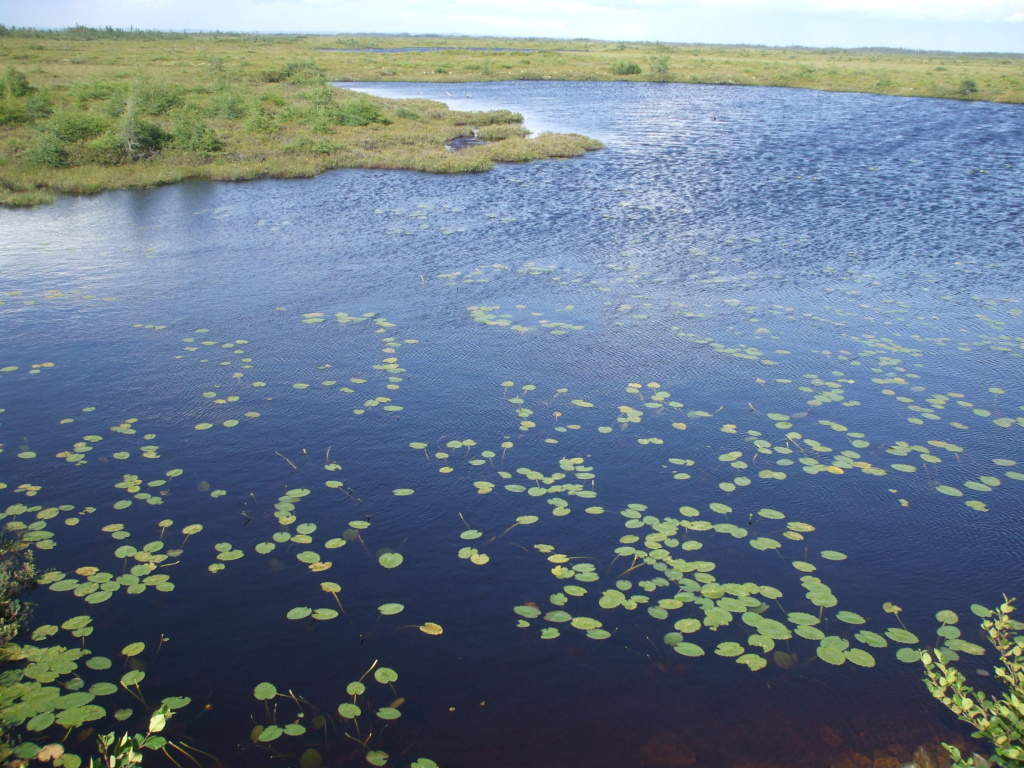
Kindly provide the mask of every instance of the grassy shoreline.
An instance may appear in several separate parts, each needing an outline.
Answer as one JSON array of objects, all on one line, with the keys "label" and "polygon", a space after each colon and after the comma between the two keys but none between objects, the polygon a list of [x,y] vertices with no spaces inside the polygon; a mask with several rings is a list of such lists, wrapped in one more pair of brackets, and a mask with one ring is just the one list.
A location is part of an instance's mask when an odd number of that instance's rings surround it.
[{"label": "grassy shoreline", "polygon": [[[602,145],[578,134],[549,134],[527,139],[520,115],[502,110],[484,113],[456,112],[435,101],[382,99],[331,87],[327,83],[353,81],[473,82],[500,80],[560,80],[672,82],[778,86],[900,95],[1024,103],[1024,56],[871,50],[859,51],[432,36],[192,34],[74,28],[54,32],[0,28],[0,206],[33,205],[52,201],[55,195],[158,185],[189,179],[238,180],[265,177],[308,177],[337,167],[389,168],[439,172],[480,172],[496,163],[578,156]],[[444,143],[477,133],[491,142],[452,153]],[[417,47],[442,50],[385,53],[380,49]]]}]

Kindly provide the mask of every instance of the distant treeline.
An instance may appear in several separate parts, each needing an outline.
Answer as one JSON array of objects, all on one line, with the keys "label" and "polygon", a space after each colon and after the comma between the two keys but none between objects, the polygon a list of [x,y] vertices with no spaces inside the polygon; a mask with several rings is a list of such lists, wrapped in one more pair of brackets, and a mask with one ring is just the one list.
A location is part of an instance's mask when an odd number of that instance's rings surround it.
[{"label": "distant treeline", "polygon": [[0,24],[0,37],[76,40],[80,41],[133,39],[138,40],[164,40],[183,39],[195,35],[212,36],[225,36],[235,38],[253,38],[261,36],[248,33],[226,32],[181,32],[137,29],[133,28],[123,29],[106,26],[101,28],[77,25],[60,29],[40,29],[29,27],[10,27]]},{"label": "distant treeline", "polygon": [[[40,29],[29,27],[10,27],[0,24],[0,37],[43,38],[87,41],[108,39],[169,40],[198,36],[211,37],[228,37],[236,39],[272,39],[278,37],[305,37],[301,34],[281,35],[270,33],[211,31],[169,31],[136,29],[131,27],[124,29],[107,26],[101,28],[79,25],[57,29]],[[662,49],[677,48],[700,48],[724,50],[739,49],[813,52],[832,55],[846,53],[884,56],[957,57],[984,59],[1024,59],[1024,54],[992,52],[957,52],[887,47],[860,47],[850,48],[799,46],[776,46],[752,44],[710,44],[689,42],[633,41],[629,45],[638,46],[652,45]],[[508,45],[513,43],[536,44],[543,42],[554,44],[607,44],[614,41],[608,41],[577,38],[570,40],[531,37],[527,38],[473,37],[458,35],[399,33],[394,34],[372,33],[347,33],[348,42],[354,47],[369,46],[368,40],[403,38],[411,40],[471,40],[477,42],[495,41]],[[328,33],[308,33],[313,36],[335,36]]]}]

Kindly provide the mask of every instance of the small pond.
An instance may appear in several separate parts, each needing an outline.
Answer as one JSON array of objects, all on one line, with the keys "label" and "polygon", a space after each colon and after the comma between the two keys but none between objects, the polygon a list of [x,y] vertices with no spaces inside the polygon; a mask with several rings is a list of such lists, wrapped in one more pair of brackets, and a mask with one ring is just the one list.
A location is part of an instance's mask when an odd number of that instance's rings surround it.
[{"label": "small pond", "polygon": [[580,131],[608,145],[580,159],[502,166],[479,176],[346,169],[308,180],[189,184],[60,200],[47,208],[0,212],[0,511],[9,530],[30,541],[45,582],[34,595],[34,645],[74,648],[73,657],[47,655],[33,671],[43,704],[18,704],[34,741],[88,754],[90,732],[145,731],[149,707],[175,696],[167,738],[211,752],[226,766],[375,765],[457,768],[871,765],[907,761],[917,745],[970,735],[926,693],[916,649],[943,644],[968,673],[991,666],[975,615],[1024,590],[1024,304],[1024,110],[1017,106],[791,90],[670,84],[521,82],[460,84],[456,100],[439,84],[354,84],[377,95],[436,97],[460,108],[521,110],[531,130]]}]

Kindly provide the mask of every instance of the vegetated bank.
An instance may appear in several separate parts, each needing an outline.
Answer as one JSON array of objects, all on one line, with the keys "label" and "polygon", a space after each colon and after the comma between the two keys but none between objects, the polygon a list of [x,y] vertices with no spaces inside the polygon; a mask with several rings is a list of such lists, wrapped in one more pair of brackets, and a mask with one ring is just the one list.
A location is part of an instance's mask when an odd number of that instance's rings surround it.
[{"label": "vegetated bank", "polygon": [[[387,168],[451,173],[489,170],[495,163],[578,156],[603,145],[582,135],[545,133],[531,138],[521,115],[507,110],[460,112],[426,99],[400,100],[378,98],[333,87],[331,75],[298,39],[233,36],[100,32],[97,40],[80,29],[41,36],[5,30],[0,76],[0,205],[31,205],[51,201],[56,193],[88,193],[117,188],[144,187],[190,179],[238,180],[265,177],[308,177],[336,167]],[[452,139],[476,135],[488,142],[455,153],[445,146]]]},{"label": "vegetated bank", "polygon": [[[575,134],[553,134],[527,139],[519,115],[509,112],[470,113],[453,111],[436,102],[379,99],[330,87],[336,81],[620,80],[778,86],[1024,103],[1024,56],[1009,54],[962,54],[875,49],[849,50],[690,45],[434,36],[189,34],[75,27],[55,32],[1,27],[0,69],[5,70],[0,91],[0,205],[34,204],[51,200],[56,192],[78,193],[168,183],[189,178],[236,179],[309,176],[339,167],[399,168],[437,172],[483,171],[494,163],[580,155],[601,143]],[[453,154],[444,143],[490,125],[490,143]]]},{"label": "vegetated bank", "polygon": [[[620,42],[531,38],[484,38],[449,36],[403,36],[347,35],[328,38],[336,49],[323,63],[338,80],[461,81],[502,80],[622,80],[792,87],[834,91],[1024,103],[1024,54],[962,53],[881,48],[850,49]],[[325,38],[312,38],[320,46]]]}]

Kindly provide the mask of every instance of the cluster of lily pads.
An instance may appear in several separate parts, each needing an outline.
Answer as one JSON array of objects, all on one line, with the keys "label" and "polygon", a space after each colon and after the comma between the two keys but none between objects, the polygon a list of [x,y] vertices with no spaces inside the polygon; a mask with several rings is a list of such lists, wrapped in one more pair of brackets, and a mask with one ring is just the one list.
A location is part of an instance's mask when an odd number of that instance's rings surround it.
[{"label": "cluster of lily pads", "polygon": [[[550,585],[527,600],[508,600],[508,626],[545,641],[564,642],[660,637],[664,650],[690,659],[718,656],[755,671],[807,662],[869,668],[886,664],[888,655],[915,664],[926,642],[948,659],[984,650],[959,632],[957,613],[941,611],[936,639],[927,642],[904,625],[896,604],[867,608],[843,592],[858,564],[841,551],[814,542],[822,521],[764,497],[800,482],[833,491],[849,481],[884,484],[899,508],[921,494],[980,514],[1016,501],[1020,493],[1024,409],[1005,381],[980,381],[973,391],[956,391],[929,379],[926,361],[932,352],[962,351],[1021,357],[1024,339],[1013,335],[1022,311],[1008,302],[979,300],[979,319],[993,333],[955,339],[930,330],[931,318],[915,319],[911,303],[866,302],[858,289],[876,280],[872,275],[831,276],[852,286],[813,310],[706,297],[685,302],[657,298],[657,276],[627,263],[607,265],[603,274],[530,263],[481,265],[436,276],[443,289],[480,292],[457,300],[460,329],[468,338],[508,327],[551,349],[567,349],[579,331],[616,337],[644,327],[696,368],[698,385],[675,379],[676,371],[637,371],[633,380],[603,376],[583,386],[523,382],[507,360],[496,365],[482,408],[497,415],[495,422],[406,431],[396,418],[387,420],[397,463],[411,449],[422,467],[403,476],[401,487],[371,489],[400,510],[441,475],[454,498],[487,496],[488,515],[451,505],[462,526],[451,534],[449,557],[476,574],[506,567],[506,541],[527,552],[539,578]],[[323,622],[355,636],[368,623],[406,630],[423,642],[445,642],[443,627],[410,596],[388,595],[368,615],[353,617],[347,595],[361,587],[353,572],[368,580],[396,569],[425,569],[366,514],[323,515],[320,505],[348,511],[363,502],[329,449],[300,482],[275,487],[259,534],[235,540],[216,515],[252,517],[245,490],[226,479],[221,489],[181,467],[187,447],[147,426],[148,419],[90,405],[56,423],[61,449],[47,456],[25,438],[0,450],[14,471],[0,483],[4,529],[37,551],[47,592],[61,593],[86,614],[34,628],[33,643],[53,642],[62,631],[83,642],[94,632],[106,603],[176,592],[182,571],[227,581],[254,560],[298,562],[305,591],[269,620],[295,627]],[[421,342],[398,333],[400,307],[367,313],[353,307],[301,313],[313,353],[308,368],[283,374],[263,365],[241,328],[186,330],[178,360],[202,369],[205,383],[183,399],[182,411],[197,415],[187,439],[213,443],[230,429],[245,435],[280,397],[313,404],[340,396],[363,398],[336,412],[338,419],[412,409],[397,393],[418,386],[410,346]],[[85,678],[112,668],[112,660],[75,647],[21,644],[2,688],[14,719],[31,734],[18,757],[52,756],[80,728],[132,719],[136,708],[102,706],[107,697],[130,697],[142,704],[141,642],[123,648],[125,671],[111,680]],[[381,740],[382,730],[400,727],[405,701],[395,688],[398,672],[375,663],[334,702],[307,702],[285,682],[252,681],[257,705],[251,744],[310,768],[324,764],[327,744],[353,744],[370,765],[396,765]],[[522,303],[505,310],[485,293],[501,282],[503,293],[521,281],[550,284],[553,300],[535,312]],[[702,370],[734,374],[750,402],[722,404],[704,396],[698,386]],[[94,498],[71,498],[42,468],[92,472]],[[0,367],[0,387],[20,387],[29,375],[62,376],[62,367],[40,362]],[[812,328],[825,344],[798,359],[785,346],[788,323]],[[586,311],[587,326],[548,319],[577,309],[559,292],[568,287],[601,299]],[[753,285],[754,277],[707,269],[691,276],[695,286]],[[88,557],[60,552],[70,530],[97,535]],[[361,367],[330,350],[340,337],[378,361]],[[627,491],[618,485],[616,463],[624,456],[643,483]],[[195,488],[210,505],[202,517],[188,506]],[[62,749],[53,763],[74,768],[83,758]],[[570,543],[583,526],[597,546]],[[976,434],[1004,437],[1001,443],[979,445]],[[168,324],[139,324],[138,330],[174,331]],[[418,757],[413,768],[435,768],[433,760]],[[162,704],[176,710],[188,700],[171,698]],[[864,322],[878,322],[878,333],[863,332]],[[269,447],[296,472],[292,458]],[[894,423],[905,439],[887,438]],[[666,486],[679,503],[664,503]],[[750,580],[751,571],[775,575]]]},{"label": "cluster of lily pads", "polygon": [[[93,618],[85,614],[67,618],[60,626],[46,624],[37,626],[31,634],[31,641],[8,647],[12,667],[0,675],[0,707],[8,724],[25,728],[26,736],[16,747],[14,757],[27,761],[51,762],[61,768],[76,768],[89,764],[88,745],[82,743],[99,723],[112,720],[124,728],[143,717],[150,719],[150,705],[145,699],[141,685],[147,674],[141,656],[147,650],[144,642],[131,642],[120,651],[120,661],[96,654],[84,646],[96,628]],[[190,705],[189,697],[166,697],[157,706],[165,715]],[[171,746],[187,754],[187,747],[172,745],[164,736],[151,736],[144,741],[149,750],[164,750]],[[77,744],[85,746],[85,755],[70,750]],[[57,637],[68,645],[54,643]],[[65,639],[64,632],[75,640]],[[122,669],[115,668],[115,661]]]}]

